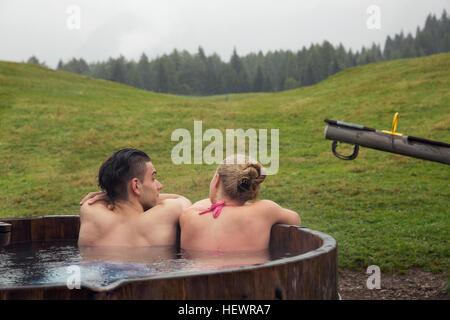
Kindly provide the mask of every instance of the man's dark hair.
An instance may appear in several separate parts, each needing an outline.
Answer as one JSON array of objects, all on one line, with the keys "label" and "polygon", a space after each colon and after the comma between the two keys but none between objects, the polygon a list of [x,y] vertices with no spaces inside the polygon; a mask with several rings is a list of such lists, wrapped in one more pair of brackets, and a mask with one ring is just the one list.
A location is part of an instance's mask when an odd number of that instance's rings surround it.
[{"label": "man's dark hair", "polygon": [[144,152],[136,149],[126,148],[116,152],[105,161],[100,167],[98,177],[98,184],[101,189],[107,192],[108,195],[113,202],[117,200],[128,200],[127,187],[127,183],[132,179],[136,177],[143,182],[144,180],[146,169],[146,162],[151,161],[148,155]]}]

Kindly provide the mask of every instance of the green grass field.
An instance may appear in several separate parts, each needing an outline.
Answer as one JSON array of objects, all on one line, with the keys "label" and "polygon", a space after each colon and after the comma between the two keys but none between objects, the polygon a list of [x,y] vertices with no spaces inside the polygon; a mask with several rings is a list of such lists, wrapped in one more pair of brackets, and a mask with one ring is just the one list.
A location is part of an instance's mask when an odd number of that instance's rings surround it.
[{"label": "green grass field", "polygon": [[0,62],[0,218],[61,214],[79,214],[79,200],[88,192],[97,190],[96,176],[100,165],[111,153],[126,146],[141,149],[150,154],[165,192],[182,194],[194,201],[207,197],[209,183],[216,165],[174,165],[171,160],[171,150],[178,142],[171,142],[171,133],[179,127],[193,131],[194,120],[203,120],[203,129],[216,128],[224,133],[226,129],[280,129],[280,167],[278,174],[268,177],[262,186],[260,197],[273,200],[300,213],[303,225],[329,234],[337,239],[339,246],[339,266],[355,269],[364,268],[372,264],[379,265],[383,272],[402,271],[414,267],[449,274],[450,191],[450,166],[363,148],[355,161],[341,161],[331,154],[331,141],[324,139],[324,118],[352,122],[379,129],[390,129],[394,113],[399,111],[400,117],[397,132],[450,143],[450,54],[441,54],[417,59],[406,59],[368,65],[345,70],[314,86],[276,93],[230,95],[228,103],[223,96],[201,97],[185,97],[157,94],[110,82],[47,69],[34,65]]}]

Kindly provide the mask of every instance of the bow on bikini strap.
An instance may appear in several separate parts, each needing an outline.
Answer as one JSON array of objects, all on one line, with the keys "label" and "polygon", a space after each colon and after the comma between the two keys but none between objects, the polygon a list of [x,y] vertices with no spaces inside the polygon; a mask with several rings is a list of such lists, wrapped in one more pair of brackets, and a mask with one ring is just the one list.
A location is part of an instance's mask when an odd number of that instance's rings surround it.
[{"label": "bow on bikini strap", "polygon": [[202,211],[198,214],[200,215],[204,214],[208,212],[213,211],[213,217],[216,218],[219,216],[224,206],[233,206],[231,205],[227,205],[225,201],[221,201],[211,205],[210,207],[205,210]]}]

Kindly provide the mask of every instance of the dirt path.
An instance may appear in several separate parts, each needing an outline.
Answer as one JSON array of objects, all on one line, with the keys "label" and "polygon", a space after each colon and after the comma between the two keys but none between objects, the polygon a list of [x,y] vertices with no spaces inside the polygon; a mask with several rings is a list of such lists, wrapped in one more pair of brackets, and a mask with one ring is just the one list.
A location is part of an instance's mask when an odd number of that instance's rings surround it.
[{"label": "dirt path", "polygon": [[405,274],[385,274],[381,273],[381,289],[367,289],[366,282],[370,275],[366,274],[366,270],[362,271],[354,271],[342,269],[339,272],[338,284],[340,297],[345,300],[424,300],[432,299],[434,300],[450,300],[450,295],[445,293],[447,286],[447,277],[443,274],[435,274],[415,269],[411,269]]}]

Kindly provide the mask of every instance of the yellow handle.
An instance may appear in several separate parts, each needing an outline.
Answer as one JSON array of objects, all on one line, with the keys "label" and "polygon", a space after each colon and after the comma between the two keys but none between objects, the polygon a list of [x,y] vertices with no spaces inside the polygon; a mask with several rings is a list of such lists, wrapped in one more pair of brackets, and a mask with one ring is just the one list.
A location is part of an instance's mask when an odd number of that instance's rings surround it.
[{"label": "yellow handle", "polygon": [[391,129],[392,133],[396,133],[395,132],[397,128],[399,114],[400,113],[396,112],[393,119],[392,130]]},{"label": "yellow handle", "polygon": [[401,135],[403,134],[394,132],[396,131],[398,122],[399,114],[400,113],[396,112],[393,119],[392,127],[391,131],[383,130],[381,131],[384,133],[385,133],[398,136],[403,136]]}]

